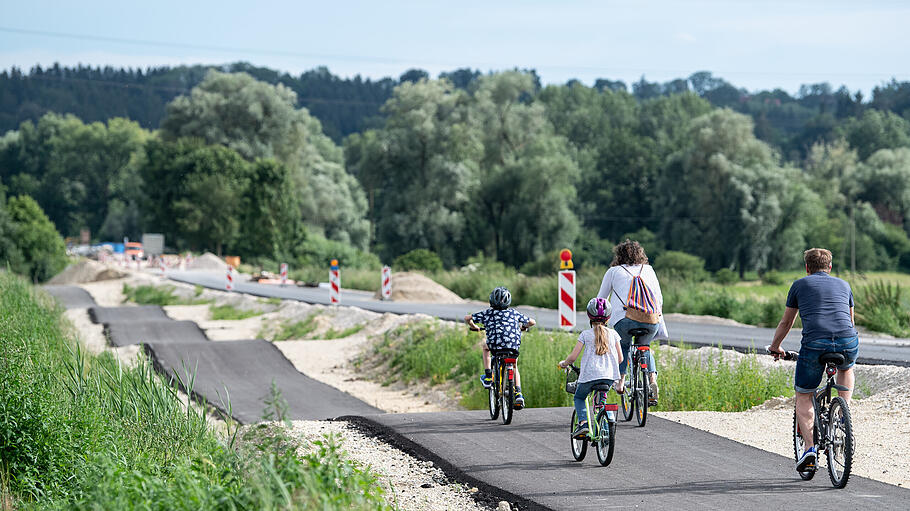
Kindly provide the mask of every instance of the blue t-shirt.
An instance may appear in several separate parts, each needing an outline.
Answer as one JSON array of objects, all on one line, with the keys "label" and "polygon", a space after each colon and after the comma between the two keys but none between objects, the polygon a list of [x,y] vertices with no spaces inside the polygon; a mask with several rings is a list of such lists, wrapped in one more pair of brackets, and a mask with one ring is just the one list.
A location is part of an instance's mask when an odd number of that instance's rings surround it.
[{"label": "blue t-shirt", "polygon": [[844,280],[834,277],[823,271],[819,271],[795,281],[790,288],[786,303],[787,307],[798,308],[802,324],[802,343],[815,340],[844,338],[856,336],[857,332],[851,321],[850,308],[854,306],[854,298],[849,284]]},{"label": "blue t-shirt", "polygon": [[488,347],[492,350],[510,349],[519,351],[522,333],[521,326],[529,324],[531,319],[515,309],[498,310],[489,308],[471,315],[474,323],[482,323],[485,328]]}]

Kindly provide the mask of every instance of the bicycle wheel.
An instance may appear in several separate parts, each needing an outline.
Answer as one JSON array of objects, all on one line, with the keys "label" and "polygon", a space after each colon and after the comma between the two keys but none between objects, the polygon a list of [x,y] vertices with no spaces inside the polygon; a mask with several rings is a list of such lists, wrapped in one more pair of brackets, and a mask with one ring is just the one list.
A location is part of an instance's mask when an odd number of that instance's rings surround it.
[{"label": "bicycle wheel", "polygon": [[510,379],[505,379],[502,384],[502,392],[500,398],[502,418],[503,424],[507,425],[511,423],[513,415],[514,403],[514,381]]},{"label": "bicycle wheel", "polygon": [[[802,453],[805,449],[805,443],[800,433],[796,414],[794,411],[793,422],[794,446],[794,455],[795,461],[798,461]],[[797,472],[803,480],[810,480],[814,477],[816,470],[807,470],[809,471]]]},{"label": "bicycle wheel", "polygon": [[831,482],[837,488],[844,488],[850,476],[854,451],[854,440],[850,412],[844,399],[838,396],[833,399],[829,409],[828,420],[828,435],[827,458],[828,470]]},{"label": "bicycle wheel", "polygon": [[634,413],[634,370],[628,374],[629,379],[623,393],[619,395],[620,399],[620,406],[624,420],[627,421],[631,421]]},{"label": "bicycle wheel", "polygon": [[597,420],[598,428],[598,433],[595,445],[596,452],[599,463],[603,466],[608,466],[611,462],[613,457],[615,441],[615,423],[609,421],[606,412],[601,412],[598,416]]},{"label": "bicycle wheel", "polygon": [[644,427],[646,423],[649,403],[649,397],[648,374],[646,370],[639,365],[635,370],[636,374],[635,397],[635,416],[639,427]]},{"label": "bicycle wheel", "polygon": [[[571,438],[571,447],[573,456],[576,461],[581,461],[585,458],[587,449],[587,438],[576,439],[573,435]],[[578,425],[577,416],[576,411],[573,410],[572,417],[570,424],[570,436],[574,432]]]},{"label": "bicycle wheel", "polygon": [[498,396],[499,381],[497,364],[493,363],[492,384],[488,390],[489,398],[489,409],[491,420],[496,420],[499,415],[499,394]]}]

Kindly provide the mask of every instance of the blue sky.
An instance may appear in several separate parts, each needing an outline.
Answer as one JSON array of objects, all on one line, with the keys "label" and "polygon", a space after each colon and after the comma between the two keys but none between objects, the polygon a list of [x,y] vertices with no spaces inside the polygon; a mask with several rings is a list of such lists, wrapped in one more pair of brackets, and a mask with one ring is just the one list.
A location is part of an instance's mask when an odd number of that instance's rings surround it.
[{"label": "blue sky", "polygon": [[[818,0],[767,1],[717,0],[560,2],[531,1],[471,2],[389,1],[384,2],[222,1],[161,1],[152,2],[0,0],[0,69],[57,63],[143,67],[170,64],[218,64],[241,60],[294,73],[324,65],[341,76],[396,77],[411,67],[427,69],[434,78],[439,72],[466,66],[484,71],[514,68],[536,68],[545,83],[562,83],[573,77],[591,85],[597,77],[635,82],[643,75],[650,81],[665,81],[705,69],[749,90],[779,87],[794,93],[800,84],[826,81],[866,92],[889,79],[910,80],[910,2]],[[71,34],[81,37],[62,37],[49,34]]]}]

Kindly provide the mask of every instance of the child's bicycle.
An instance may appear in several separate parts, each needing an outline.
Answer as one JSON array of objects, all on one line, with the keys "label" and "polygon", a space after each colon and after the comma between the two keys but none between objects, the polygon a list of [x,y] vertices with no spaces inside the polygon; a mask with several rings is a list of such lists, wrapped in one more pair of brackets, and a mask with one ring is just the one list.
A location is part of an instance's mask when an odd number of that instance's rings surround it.
[{"label": "child's bicycle", "polygon": [[[854,449],[854,441],[850,411],[845,400],[839,396],[831,397],[833,389],[843,391],[850,390],[846,387],[835,383],[835,377],[838,365],[842,365],[845,359],[843,354],[830,352],[821,355],[818,360],[826,366],[825,372],[827,376],[826,385],[821,389],[815,391],[813,398],[814,420],[813,437],[819,458],[824,452],[826,454],[829,477],[834,487],[841,488],[846,486],[851,472]],[[805,449],[804,441],[800,432],[795,411],[793,421],[794,447],[795,460],[798,460]],[[813,478],[817,469],[817,461],[816,466],[798,473],[803,480],[809,480]],[[783,359],[797,361],[798,353],[791,351],[779,356]],[[770,346],[766,346],[766,351],[771,355]]]},{"label": "child's bicycle", "polygon": [[649,346],[642,346],[637,344],[638,338],[649,334],[649,330],[642,328],[630,329],[629,333],[633,338],[631,349],[632,354],[628,365],[630,374],[629,384],[620,396],[620,402],[625,420],[630,422],[634,414],[639,427],[644,427],[647,419],[648,409],[651,399],[650,395],[649,378],[647,363],[647,356],[650,350]]},{"label": "child's bicycle", "polygon": [[[511,423],[515,406],[514,402],[516,393],[515,368],[518,352],[514,350],[491,350],[491,361],[492,383],[488,391],[489,399],[489,409],[491,420],[496,420],[501,415],[503,424],[507,425]],[[485,327],[481,326],[474,331],[483,331]]]},{"label": "child's bicycle", "polygon": [[[586,398],[585,403],[588,419],[588,427],[589,431],[586,436],[579,438],[571,437],[571,447],[573,456],[576,461],[582,461],[586,455],[588,442],[594,444],[599,463],[603,466],[608,466],[613,459],[616,431],[616,413],[619,405],[606,403],[608,393],[612,386],[600,384],[593,387],[593,391]],[[576,379],[580,371],[575,365],[565,367],[566,379],[566,391],[574,396],[577,381],[570,381],[570,375],[574,372]],[[578,425],[578,417],[574,408],[570,425],[570,434],[575,431]]]}]

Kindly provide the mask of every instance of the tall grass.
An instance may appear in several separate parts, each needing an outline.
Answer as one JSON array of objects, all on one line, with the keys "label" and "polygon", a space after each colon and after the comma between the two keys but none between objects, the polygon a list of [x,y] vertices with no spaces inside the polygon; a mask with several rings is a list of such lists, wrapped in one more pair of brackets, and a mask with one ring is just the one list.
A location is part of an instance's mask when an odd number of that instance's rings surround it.
[{"label": "tall grass", "polygon": [[[792,394],[791,376],[782,369],[765,369],[753,358],[746,357],[734,362],[724,362],[719,353],[703,360],[689,356],[668,354],[668,349],[655,346],[654,351],[660,374],[661,400],[657,410],[704,410],[735,411],[747,409],[775,396]],[[373,355],[389,366],[388,378],[406,382],[423,381],[433,384],[448,384],[461,394],[461,405],[471,409],[482,409],[487,407],[487,394],[478,381],[482,368],[479,334],[469,332],[463,327],[451,327],[439,322],[428,321],[405,325],[389,332],[374,347]],[[523,393],[528,407],[569,406],[573,398],[564,391],[565,374],[556,367],[557,362],[567,356],[576,342],[576,337],[568,333],[531,331],[524,335],[518,365],[521,376]]]},{"label": "tall grass", "polygon": [[910,297],[904,297],[901,285],[888,283],[881,281],[876,281],[868,285],[859,287],[856,291],[856,322],[871,329],[903,337],[910,336]]},{"label": "tall grass", "polygon": [[204,509],[373,509],[385,507],[374,476],[341,457],[335,440],[328,439],[311,455],[299,456],[280,431],[270,437],[282,441],[266,442],[254,437],[220,439],[208,424],[203,409],[183,406],[174,388],[156,374],[144,359],[135,368],[123,368],[110,354],[89,355],[62,332],[60,312],[47,297],[16,277],[0,273],[0,411],[0,455],[3,484],[15,508],[44,509],[159,509],[163,510]]}]

